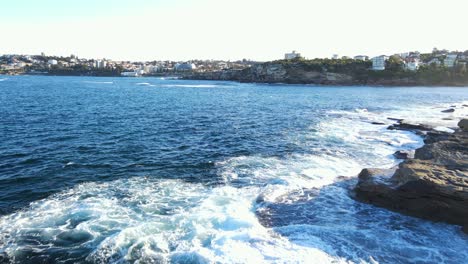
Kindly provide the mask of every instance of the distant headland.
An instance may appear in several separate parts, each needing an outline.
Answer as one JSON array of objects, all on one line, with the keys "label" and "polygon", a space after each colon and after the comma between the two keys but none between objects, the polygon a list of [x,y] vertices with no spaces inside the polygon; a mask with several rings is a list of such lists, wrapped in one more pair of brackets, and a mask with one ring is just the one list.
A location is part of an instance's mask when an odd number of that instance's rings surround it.
[{"label": "distant headland", "polygon": [[374,85],[397,86],[468,86],[468,51],[455,51],[441,50],[434,48],[431,53],[410,52],[378,56],[371,58],[365,55],[360,55],[352,57],[334,55],[330,58],[305,59],[298,52],[286,53],[283,59],[269,62],[257,62],[245,59],[237,61],[207,60],[173,61],[152,61],[144,62],[116,61],[105,59],[85,59],[74,56],[63,57],[40,55],[6,55],[0,56],[0,74],[8,74],[12,75],[27,74],[86,76],[111,76],[134,77],[157,76],[172,76],[185,79],[206,80],[220,80],[246,82],[265,83],[307,84],[330,85]]}]

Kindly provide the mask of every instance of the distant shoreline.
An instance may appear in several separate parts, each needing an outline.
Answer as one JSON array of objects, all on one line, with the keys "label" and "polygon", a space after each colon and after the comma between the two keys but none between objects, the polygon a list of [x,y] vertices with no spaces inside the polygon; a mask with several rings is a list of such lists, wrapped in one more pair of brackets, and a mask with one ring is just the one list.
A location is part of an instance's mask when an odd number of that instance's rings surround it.
[{"label": "distant shoreline", "polygon": [[[204,74],[184,73],[186,74],[161,74],[145,75],[134,77],[115,75],[104,76],[102,75],[75,75],[71,74],[65,75],[61,75],[45,73],[20,73],[16,74],[0,74],[0,76],[39,76],[62,77],[94,77],[99,78],[104,77],[137,79],[142,78],[155,78],[162,77],[181,80],[208,81],[228,81],[242,83],[255,84],[288,85],[299,85],[322,86],[334,86],[341,87],[352,86],[385,87],[451,87],[468,88],[468,83],[453,83],[449,82],[445,83],[422,83],[398,82],[398,80],[374,82],[367,83],[351,82],[336,82],[332,81],[314,82],[293,82],[286,80],[271,81],[263,80],[241,80],[234,78],[217,78]],[[213,74],[212,72],[207,74]]]}]

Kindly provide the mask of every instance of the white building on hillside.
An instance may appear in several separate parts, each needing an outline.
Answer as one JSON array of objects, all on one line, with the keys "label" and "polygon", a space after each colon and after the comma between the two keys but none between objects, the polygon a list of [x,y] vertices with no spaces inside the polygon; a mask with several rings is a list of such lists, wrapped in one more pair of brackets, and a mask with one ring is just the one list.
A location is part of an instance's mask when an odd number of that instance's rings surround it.
[{"label": "white building on hillside", "polygon": [[447,55],[447,56],[444,61],[444,65],[447,67],[452,67],[454,66],[457,59],[457,54],[451,54]]},{"label": "white building on hillside", "polygon": [[379,56],[372,58],[372,70],[377,71],[381,70],[385,70],[385,63],[388,58],[388,57],[384,55],[380,55],[382,56]]},{"label": "white building on hillside", "polygon": [[430,60],[427,64],[429,65],[433,64],[437,65],[441,65],[441,62],[439,58],[434,58]]},{"label": "white building on hillside", "polygon": [[183,64],[177,63],[174,68],[175,71],[192,71],[197,69],[196,65],[192,63],[181,63]]},{"label": "white building on hillside", "polygon": [[356,60],[367,61],[368,60],[368,56],[362,55],[357,55],[359,56],[355,56],[354,59]]},{"label": "white building on hillside", "polygon": [[300,58],[301,56],[301,54],[296,52],[297,51],[292,51],[292,53],[286,53],[285,56],[285,60],[289,60],[297,58]]},{"label": "white building on hillside", "polygon": [[105,68],[107,65],[107,61],[105,60],[98,60],[94,62],[94,67],[97,68]]},{"label": "white building on hillside", "polygon": [[48,64],[51,65],[57,65],[58,63],[58,61],[54,59],[50,59],[52,60],[48,60]]},{"label": "white building on hillside", "polygon": [[419,69],[420,64],[420,60],[416,58],[409,58],[406,62],[405,64],[406,68],[407,69],[411,71],[415,71]]}]

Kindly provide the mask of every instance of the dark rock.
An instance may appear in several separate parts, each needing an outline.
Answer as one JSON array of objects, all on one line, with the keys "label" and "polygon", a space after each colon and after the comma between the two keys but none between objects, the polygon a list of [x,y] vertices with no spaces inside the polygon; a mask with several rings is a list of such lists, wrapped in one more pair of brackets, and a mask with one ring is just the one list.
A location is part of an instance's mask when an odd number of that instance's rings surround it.
[{"label": "dark rock", "polygon": [[400,159],[404,159],[413,158],[414,156],[414,151],[406,151],[398,150],[400,151],[396,151],[393,155],[395,158]]},{"label": "dark rock", "polygon": [[442,118],[442,120],[453,120],[453,118],[449,118],[445,117],[447,118]]},{"label": "dark rock", "polygon": [[427,144],[428,144],[440,141],[447,140],[450,136],[451,134],[446,132],[436,131],[430,131],[426,133],[426,137],[424,139],[424,143]]},{"label": "dark rock", "polygon": [[390,120],[400,122],[404,120],[404,119],[395,118],[389,117],[386,119]]},{"label": "dark rock", "polygon": [[466,104],[461,105],[464,107],[468,107],[468,105]]},{"label": "dark rock", "polygon": [[387,178],[392,175],[395,171],[395,169],[387,169],[369,168],[365,168],[358,174],[359,179],[366,180],[372,179],[376,177],[387,177]]},{"label": "dark rock", "polygon": [[443,110],[440,112],[445,113],[451,113],[455,112],[455,109],[451,108],[449,109]]},{"label": "dark rock", "polygon": [[428,125],[422,124],[414,124],[408,123],[403,120],[396,124],[394,124],[388,127],[389,130],[404,130],[416,132],[417,131],[430,131],[434,128],[433,127]]},{"label": "dark rock", "polygon": [[355,188],[355,199],[409,215],[435,221],[440,221],[463,226],[463,231],[468,233],[468,131],[462,130],[452,134],[433,131],[427,132],[426,145],[416,151],[414,159],[408,159],[399,165],[393,176],[384,176],[382,171],[371,169],[365,169],[360,173],[358,183]]},{"label": "dark rock", "polygon": [[385,125],[385,123],[381,122],[371,122],[371,124],[376,125]]},{"label": "dark rock", "polygon": [[462,131],[468,132],[468,119],[463,119],[459,121],[458,126]]}]

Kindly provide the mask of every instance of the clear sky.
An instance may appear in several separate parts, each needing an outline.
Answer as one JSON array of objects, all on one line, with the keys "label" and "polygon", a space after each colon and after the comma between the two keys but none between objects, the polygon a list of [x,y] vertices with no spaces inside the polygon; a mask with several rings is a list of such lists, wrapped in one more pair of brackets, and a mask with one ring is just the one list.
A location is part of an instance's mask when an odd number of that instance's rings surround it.
[{"label": "clear sky", "polygon": [[257,60],[269,60],[281,58],[286,51],[297,50],[307,58],[330,57],[334,54],[352,56],[362,54],[370,56],[417,50],[430,52],[434,47],[455,50],[468,50],[467,16],[468,0],[286,0],[72,0],[0,0],[0,54],[38,54],[42,52],[52,55],[75,55],[88,58],[108,58],[116,60],[159,60],[220,59],[233,60],[245,58]]}]

